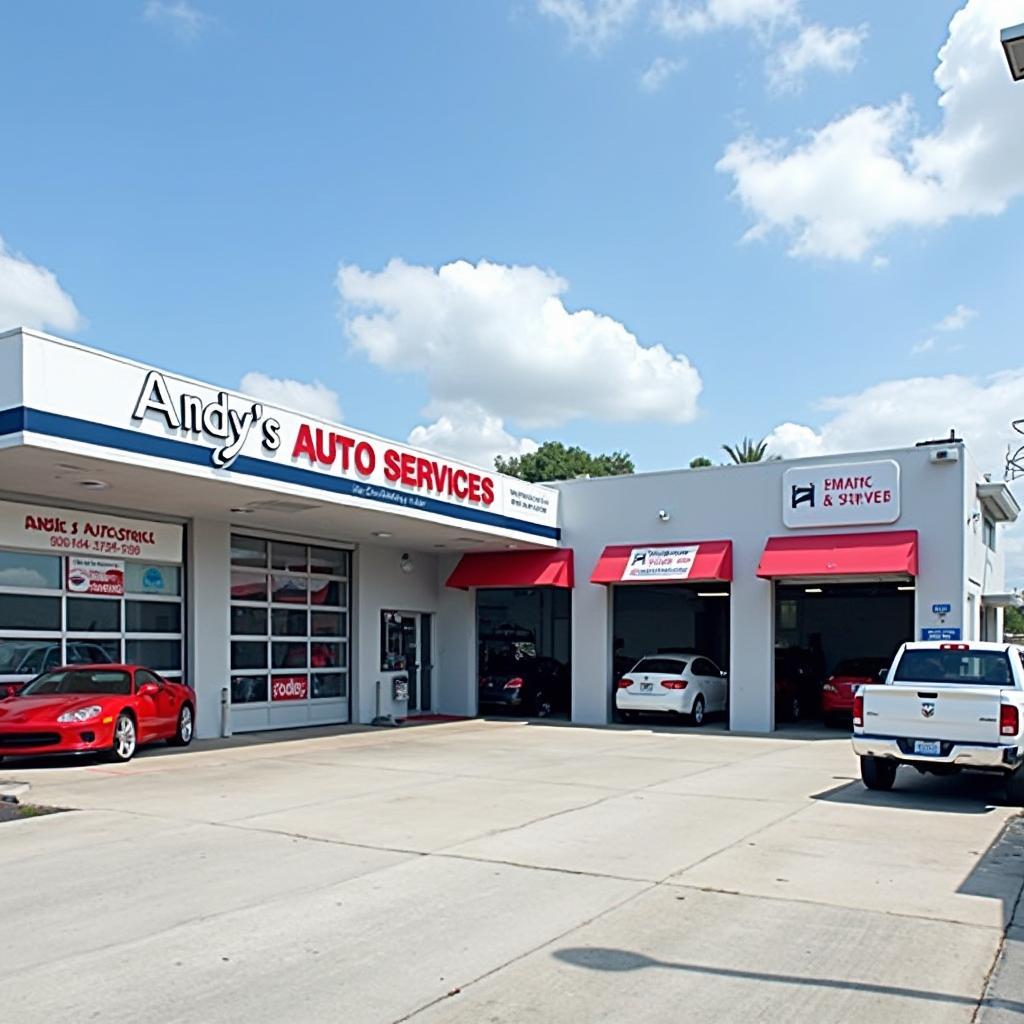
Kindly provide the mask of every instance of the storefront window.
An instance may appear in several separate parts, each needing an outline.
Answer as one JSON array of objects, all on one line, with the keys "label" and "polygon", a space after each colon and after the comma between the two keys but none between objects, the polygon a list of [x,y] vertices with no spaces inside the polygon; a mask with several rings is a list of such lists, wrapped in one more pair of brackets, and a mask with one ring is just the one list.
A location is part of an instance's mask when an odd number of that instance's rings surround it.
[{"label": "storefront window", "polygon": [[182,665],[182,655],[180,640],[137,640],[129,639],[125,641],[126,662],[144,665],[159,672],[180,672]]},{"label": "storefront window", "polygon": [[[236,537],[232,538],[232,568],[231,649],[231,692],[233,704],[288,703],[347,697],[348,583],[350,551]],[[253,572],[254,568],[269,568],[269,573]]]},{"label": "storefront window", "polygon": [[61,557],[6,551],[0,551],[0,588],[26,588],[52,590],[61,590]]},{"label": "storefront window", "polygon": [[176,597],[181,595],[181,570],[179,566],[159,565],[148,565],[144,563],[127,563],[125,567],[125,591],[129,594]]},{"label": "storefront window", "polygon": [[146,602],[128,601],[125,606],[126,630],[131,633],[180,633],[182,628],[182,613],[181,604],[175,603],[150,601]]},{"label": "storefront window", "polygon": [[61,599],[57,597],[38,597],[19,594],[0,594],[0,630],[61,630]]},{"label": "storefront window", "polygon": [[263,568],[267,567],[267,557],[268,545],[266,541],[254,538],[233,535],[231,539],[231,565],[236,566],[241,566]]},{"label": "storefront window", "polygon": [[268,682],[266,676],[243,675],[245,676],[233,676],[231,680],[231,700],[233,704],[264,703],[268,698]]},{"label": "storefront window", "polygon": [[61,643],[59,639],[44,640],[22,637],[20,638],[0,638],[0,676],[31,676],[57,667],[62,662]]},{"label": "storefront window", "polygon": [[113,639],[93,639],[68,639],[64,664],[110,664],[122,662],[121,649],[121,641]]},{"label": "storefront window", "polygon": [[67,628],[69,632],[84,632],[121,633],[121,601],[95,598],[73,598],[69,597],[66,604]]}]

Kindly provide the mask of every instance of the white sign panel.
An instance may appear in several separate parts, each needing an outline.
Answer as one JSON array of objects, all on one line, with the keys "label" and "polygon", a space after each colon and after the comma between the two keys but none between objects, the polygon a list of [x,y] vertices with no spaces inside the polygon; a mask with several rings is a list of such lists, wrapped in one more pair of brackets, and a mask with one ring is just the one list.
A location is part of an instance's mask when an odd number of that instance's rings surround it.
[{"label": "white sign panel", "polygon": [[687,545],[674,547],[647,547],[631,549],[621,577],[622,581],[651,580],[663,579],[670,580],[686,580],[691,573],[699,545]]},{"label": "white sign panel", "polygon": [[886,524],[895,522],[900,517],[900,471],[898,463],[892,460],[795,467],[783,474],[783,521],[788,528],[823,527],[850,525]]},{"label": "white sign panel", "polygon": [[123,596],[125,592],[125,563],[121,561],[70,556],[67,560],[66,569],[66,577],[68,590],[73,593],[112,596]]},{"label": "white sign panel", "polygon": [[179,563],[182,556],[182,527],[178,525],[137,520],[65,509],[16,503],[0,502],[0,546],[55,553],[86,555],[113,555],[119,558],[142,559],[160,562]]},{"label": "white sign panel", "polygon": [[235,479],[279,490],[282,486],[311,487],[341,503],[364,502],[414,512],[425,518],[454,517],[484,530],[489,526],[514,530],[522,523],[534,536],[556,536],[558,490],[503,476],[291,410],[275,408],[256,399],[178,377],[76,346],[47,342],[25,336],[26,406],[50,415],[62,438],[129,451],[133,456],[175,460],[183,473],[215,477],[228,470]]}]

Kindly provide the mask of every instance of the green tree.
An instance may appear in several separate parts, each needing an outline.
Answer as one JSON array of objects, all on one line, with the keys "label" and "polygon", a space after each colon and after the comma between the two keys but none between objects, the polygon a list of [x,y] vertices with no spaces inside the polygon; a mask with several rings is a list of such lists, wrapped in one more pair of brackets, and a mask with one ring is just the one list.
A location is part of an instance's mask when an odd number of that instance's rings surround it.
[{"label": "green tree", "polygon": [[692,459],[689,464],[689,468],[693,469],[711,467],[713,464],[711,460],[704,456],[700,456]]},{"label": "green tree", "polygon": [[1024,634],[1024,613],[1020,608],[1012,607],[1004,608],[1004,634],[1008,634],[1019,635]]},{"label": "green tree", "polygon": [[634,464],[628,453],[592,454],[577,446],[567,447],[558,441],[544,442],[536,452],[505,459],[499,456],[495,460],[495,467],[498,472],[532,482],[563,480],[584,476],[597,477],[627,475],[635,472]]},{"label": "green tree", "polygon": [[779,456],[767,456],[767,439],[756,442],[751,438],[745,436],[739,445],[735,446],[727,445],[722,446],[723,450],[728,454],[733,463],[737,464],[752,463],[777,459]]}]

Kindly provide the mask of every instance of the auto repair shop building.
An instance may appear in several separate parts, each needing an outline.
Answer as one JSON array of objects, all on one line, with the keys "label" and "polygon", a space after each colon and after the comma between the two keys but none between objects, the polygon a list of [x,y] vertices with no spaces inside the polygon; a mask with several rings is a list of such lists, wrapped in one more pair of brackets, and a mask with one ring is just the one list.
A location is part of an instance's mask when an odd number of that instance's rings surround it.
[{"label": "auto repair shop building", "polygon": [[565,670],[567,711],[582,724],[610,721],[615,677],[641,655],[670,650],[696,651],[729,670],[731,727],[755,732],[774,728],[776,652],[796,649],[826,666],[859,655],[888,656],[899,642],[917,637],[992,639],[1001,635],[1003,607],[1018,600],[1005,586],[998,524],[1014,521],[1020,509],[1007,487],[982,475],[959,440],[889,451],[538,485],[529,484],[34,331],[0,333],[0,680],[20,680],[67,661],[134,661],[189,681],[197,692],[197,735],[369,720],[379,713],[476,715],[480,667],[502,650]]}]

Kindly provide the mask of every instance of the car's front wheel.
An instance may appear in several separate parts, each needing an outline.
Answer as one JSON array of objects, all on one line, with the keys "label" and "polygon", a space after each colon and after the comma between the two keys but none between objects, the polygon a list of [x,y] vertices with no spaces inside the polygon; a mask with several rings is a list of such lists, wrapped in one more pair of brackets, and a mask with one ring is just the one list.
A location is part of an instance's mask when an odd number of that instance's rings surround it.
[{"label": "car's front wheel", "polygon": [[115,724],[113,744],[111,752],[112,759],[116,762],[123,763],[131,760],[136,750],[137,742],[137,733],[134,719],[126,712],[122,712],[118,717]]},{"label": "car's front wheel", "polygon": [[867,788],[872,790],[885,791],[891,790],[894,784],[898,765],[895,761],[888,760],[871,756],[862,756],[860,760],[862,781]]},{"label": "car's front wheel", "polygon": [[194,730],[194,714],[191,705],[184,704],[179,713],[175,736],[169,742],[173,745],[183,747],[188,746],[192,741]]},{"label": "car's front wheel", "polygon": [[704,722],[705,718],[705,705],[703,697],[699,695],[695,699],[690,714],[690,721],[692,725],[700,727]]}]

